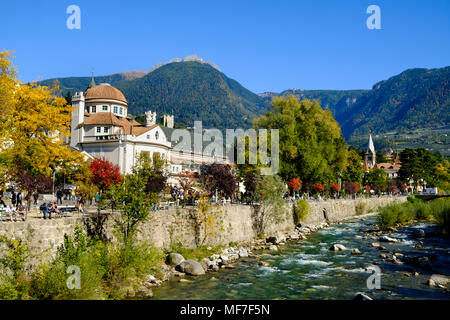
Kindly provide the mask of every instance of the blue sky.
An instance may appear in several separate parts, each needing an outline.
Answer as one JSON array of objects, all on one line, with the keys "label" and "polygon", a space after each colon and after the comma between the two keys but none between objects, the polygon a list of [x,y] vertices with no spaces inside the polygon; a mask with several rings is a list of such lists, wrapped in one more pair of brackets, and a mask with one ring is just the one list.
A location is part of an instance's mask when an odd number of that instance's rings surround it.
[{"label": "blue sky", "polygon": [[[71,76],[87,76],[93,68],[96,76],[131,70],[147,70],[157,63],[177,57],[181,58],[194,53],[217,64],[223,72],[254,92],[279,91],[290,88],[311,89],[356,89],[371,88],[373,84],[413,67],[436,68],[450,65],[450,0],[418,1],[342,0],[328,1],[248,0],[206,1],[188,0],[144,1],[130,0],[126,1],[36,0],[0,1],[0,49],[14,50],[20,78],[25,81]],[[66,7],[76,3],[81,9],[81,30],[66,29]],[[381,30],[370,30],[366,27],[367,7],[374,4],[381,8]]]}]

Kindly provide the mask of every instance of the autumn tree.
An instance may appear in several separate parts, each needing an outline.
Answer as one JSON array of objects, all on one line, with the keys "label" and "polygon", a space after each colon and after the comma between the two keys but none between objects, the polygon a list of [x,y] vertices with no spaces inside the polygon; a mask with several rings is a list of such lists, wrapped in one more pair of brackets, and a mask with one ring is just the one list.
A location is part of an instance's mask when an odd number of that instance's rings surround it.
[{"label": "autumn tree", "polygon": [[349,194],[353,195],[358,193],[360,189],[360,184],[359,184],[355,182],[345,182],[344,185],[344,189],[347,194]]},{"label": "autumn tree", "polygon": [[70,128],[71,106],[67,105],[66,100],[57,96],[58,88],[41,87],[35,84],[22,84],[17,80],[15,71],[10,60],[10,52],[0,52],[0,92],[0,141],[2,146],[0,158],[3,162],[3,166],[9,168],[8,172],[12,179],[18,181],[20,188],[25,190],[29,198],[34,190],[28,184],[22,183],[29,180],[23,178],[25,172],[28,177],[37,181],[43,176],[50,177],[58,170],[62,172],[65,168],[75,166],[80,160],[81,156],[77,151],[73,151],[64,144],[63,139],[70,134]]},{"label": "autumn tree", "polygon": [[90,167],[92,175],[91,180],[94,185],[97,186],[101,194],[109,187],[121,181],[121,177],[120,170],[119,166],[113,164],[109,161],[104,158],[97,158],[90,163]]},{"label": "autumn tree", "polygon": [[315,192],[320,193],[324,191],[324,187],[322,183],[315,183],[313,186],[313,190],[314,188]]},{"label": "autumn tree", "polygon": [[230,165],[224,164],[214,163],[210,165],[204,165],[201,167],[200,180],[205,186],[208,191],[213,192],[217,191],[224,196],[229,197],[236,191],[238,187],[237,180],[233,173]]},{"label": "autumn tree", "polygon": [[335,194],[339,192],[340,190],[340,185],[337,183],[332,183],[331,185],[331,189]]},{"label": "autumn tree", "polygon": [[295,178],[295,177],[291,179],[288,184],[289,188],[291,189],[294,194],[299,191],[302,187],[302,180],[301,182],[300,178]]},{"label": "autumn tree", "polygon": [[91,165],[90,161],[83,161],[78,164],[74,170],[73,175],[74,184],[76,187],[76,191],[77,195],[82,197],[84,199],[92,199],[99,191],[98,187],[92,183],[93,179],[93,174],[91,169]]}]

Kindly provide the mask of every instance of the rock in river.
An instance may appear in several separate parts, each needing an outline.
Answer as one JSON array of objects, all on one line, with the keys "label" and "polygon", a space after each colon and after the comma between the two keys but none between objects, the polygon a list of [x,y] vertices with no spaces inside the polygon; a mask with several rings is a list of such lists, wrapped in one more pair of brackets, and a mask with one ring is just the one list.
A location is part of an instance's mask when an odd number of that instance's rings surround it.
[{"label": "rock in river", "polygon": [[382,235],[379,239],[379,241],[384,242],[390,242],[394,243],[399,241],[398,240],[385,235],[383,237]]},{"label": "rock in river", "polygon": [[181,254],[175,253],[171,253],[167,255],[166,259],[166,263],[171,266],[176,266],[183,262],[185,260],[184,258]]},{"label": "rock in river", "polygon": [[360,293],[358,293],[353,300],[362,301],[369,300],[373,300],[372,298],[364,294]]},{"label": "rock in river", "polygon": [[437,274],[433,274],[428,280],[428,282],[427,282],[429,286],[448,286],[446,285],[450,282],[450,278],[444,275]]},{"label": "rock in river", "polygon": [[200,263],[194,260],[185,260],[182,262],[176,267],[179,271],[187,274],[196,276],[205,274],[205,270],[204,269]]},{"label": "rock in river", "polygon": [[358,255],[362,254],[359,249],[355,248],[354,248],[351,253],[353,255]]},{"label": "rock in river", "polygon": [[329,249],[329,250],[334,251],[344,251],[348,249],[344,246],[345,245],[340,244],[333,244]]}]

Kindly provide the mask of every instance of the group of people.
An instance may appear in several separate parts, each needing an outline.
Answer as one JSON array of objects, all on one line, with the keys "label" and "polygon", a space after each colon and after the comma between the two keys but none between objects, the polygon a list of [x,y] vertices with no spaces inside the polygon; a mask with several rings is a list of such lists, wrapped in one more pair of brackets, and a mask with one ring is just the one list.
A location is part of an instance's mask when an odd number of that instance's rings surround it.
[{"label": "group of people", "polygon": [[3,198],[4,196],[3,190],[0,190],[0,202],[2,214],[2,221],[4,216],[11,221],[15,221],[19,218],[24,221],[26,216],[26,210],[23,204],[23,195],[20,191],[16,194],[13,189],[11,196],[11,204],[9,205],[6,204]]},{"label": "group of people", "polygon": [[46,219],[50,219],[52,218],[52,214],[59,214],[60,212],[57,205],[58,204],[53,201],[48,202],[50,203],[45,203],[45,202],[40,206],[40,210],[43,215],[43,218]]}]

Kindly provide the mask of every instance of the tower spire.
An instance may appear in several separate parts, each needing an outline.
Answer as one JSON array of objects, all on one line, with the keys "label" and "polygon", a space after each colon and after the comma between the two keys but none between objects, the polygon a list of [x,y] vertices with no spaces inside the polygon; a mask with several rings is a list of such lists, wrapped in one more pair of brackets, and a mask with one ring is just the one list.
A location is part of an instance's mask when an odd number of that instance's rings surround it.
[{"label": "tower spire", "polygon": [[91,81],[88,87],[89,88],[95,87],[96,85],[94,78],[94,73],[92,70],[92,74]]}]

